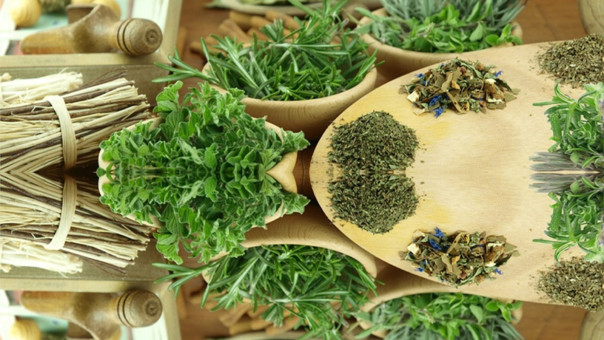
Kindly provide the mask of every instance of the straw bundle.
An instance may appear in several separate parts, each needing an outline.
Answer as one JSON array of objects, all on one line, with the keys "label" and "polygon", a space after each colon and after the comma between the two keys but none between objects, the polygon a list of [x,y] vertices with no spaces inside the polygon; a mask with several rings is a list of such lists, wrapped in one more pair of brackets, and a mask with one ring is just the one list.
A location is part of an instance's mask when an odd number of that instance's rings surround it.
[{"label": "straw bundle", "polygon": [[[65,177],[64,183],[44,177],[35,173],[24,174],[18,173],[0,173],[0,239],[9,240],[16,240],[61,251],[100,263],[120,268],[133,264],[138,252],[146,248],[151,230],[147,227],[113,213],[100,203],[96,185],[74,180],[70,177]],[[68,213],[70,221],[66,234],[61,229],[61,220],[66,218]],[[64,206],[75,205],[71,213],[65,211]],[[0,264],[5,259],[0,255]],[[53,243],[58,243],[58,247],[52,247]]]},{"label": "straw bundle", "polygon": [[[22,172],[27,171],[34,172],[55,165],[63,165],[68,168],[94,161],[98,154],[100,142],[116,131],[150,117],[149,106],[144,95],[139,95],[132,82],[120,77],[116,74],[75,90],[56,96],[57,91],[45,92],[41,90],[48,90],[48,86],[44,85],[33,86],[26,88],[22,85],[8,83],[23,81],[19,80],[1,82],[0,103],[0,172],[18,171]],[[78,79],[70,73],[61,73],[53,76],[72,80],[60,89],[71,89]],[[63,106],[63,110],[58,109],[56,101]],[[55,101],[49,99],[48,95],[54,95]],[[34,85],[40,81],[29,79]],[[18,88],[23,92],[18,95]],[[62,119],[61,111],[65,112]]]},{"label": "straw bundle", "polygon": [[133,263],[139,251],[145,250],[152,229],[113,213],[100,203],[97,183],[92,184],[66,176],[61,179],[53,179],[41,175],[42,171],[55,170],[61,166],[65,169],[96,163],[100,143],[116,131],[151,117],[146,97],[139,94],[133,83],[117,74],[108,75],[81,88],[82,76],[71,71],[33,79],[11,80],[7,74],[0,76],[0,269],[7,270],[12,266],[32,266],[65,273],[81,272],[83,259],[114,268],[123,268]]}]

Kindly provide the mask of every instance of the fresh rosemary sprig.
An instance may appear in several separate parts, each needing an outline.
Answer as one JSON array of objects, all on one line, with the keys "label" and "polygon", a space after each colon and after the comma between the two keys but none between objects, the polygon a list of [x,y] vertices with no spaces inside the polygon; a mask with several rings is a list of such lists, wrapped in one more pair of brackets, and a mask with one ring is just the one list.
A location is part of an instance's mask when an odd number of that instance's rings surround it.
[{"label": "fresh rosemary sprig", "polygon": [[532,176],[535,182],[532,186],[541,192],[547,192],[554,201],[552,217],[545,234],[554,240],[535,239],[535,242],[551,244],[555,250],[554,256],[557,261],[562,252],[574,246],[578,246],[586,252],[585,261],[604,262],[604,108],[604,84],[585,84],[586,93],[576,100],[562,93],[556,84],[552,101],[533,104],[537,106],[554,105],[545,111],[552,128],[554,144],[550,147],[548,153],[539,153],[532,158],[535,162],[533,169],[539,172]]},{"label": "fresh rosemary sprig", "polygon": [[265,217],[275,214],[281,206],[284,213],[302,212],[309,200],[303,196],[284,191],[279,183],[265,172],[279,162],[285,153],[303,149],[309,144],[301,133],[281,132],[282,141],[275,131],[266,128],[264,119],[254,119],[245,113],[241,91],[234,91],[223,95],[205,83],[198,89],[191,89],[181,103],[178,94],[182,81],[169,86],[157,96],[156,112],[163,119],[157,128],[151,129],[151,123],[140,123],[133,130],[123,129],[101,143],[103,160],[109,163],[105,168],[99,168],[98,175],[108,177],[110,182],[103,185],[102,203],[107,204],[111,210],[124,216],[132,215],[139,221],[150,221],[153,215],[164,224],[156,234],[158,250],[169,260],[180,263],[179,248],[183,247],[192,258],[200,257],[200,261],[206,261],[224,251],[242,255],[243,249],[240,244],[245,238],[245,232],[255,226],[265,226]]},{"label": "fresh rosemary sprig", "polygon": [[156,82],[168,82],[191,77],[197,77],[225,89],[239,88],[243,90],[248,97],[267,100],[286,101],[321,98],[336,94],[356,86],[374,66],[376,55],[369,55],[366,49],[367,45],[356,32],[346,28],[346,21],[341,20],[338,15],[347,1],[341,0],[336,2],[324,0],[321,8],[306,8],[297,0],[289,0],[292,4],[304,10],[307,14],[304,22],[300,21],[300,28],[287,33],[280,19],[259,29],[269,40],[260,40],[255,38],[247,45],[227,37],[213,36],[219,43],[213,47],[219,51],[212,55],[202,39],[202,48],[211,69],[206,73],[184,63],[177,54],[168,58],[173,65],[156,64],[160,67],[171,72],[169,76],[155,79]]},{"label": "fresh rosemary sprig", "polygon": [[479,296],[456,293],[431,293],[407,296],[387,301],[379,305],[369,312],[359,312],[354,314],[358,319],[370,322],[373,326],[358,334],[357,338],[363,338],[375,331],[387,330],[386,340],[411,339],[436,340],[442,339],[495,340],[522,339],[522,335],[509,323],[514,319],[511,312],[521,307],[522,302],[508,303]]},{"label": "fresh rosemary sprig", "polygon": [[244,255],[239,257],[227,256],[199,268],[188,268],[176,265],[154,264],[156,266],[173,272],[158,281],[167,281],[176,279],[170,286],[176,293],[183,283],[206,272],[210,279],[201,302],[202,307],[212,294],[218,302],[216,309],[230,309],[245,300],[250,301],[254,309],[260,306],[268,306],[267,310],[261,314],[262,318],[278,326],[283,325],[285,311],[301,319],[295,328],[307,326],[309,330],[304,338],[341,339],[340,329],[348,317],[367,301],[367,294],[375,290],[376,286],[374,280],[359,262],[348,256],[326,249],[308,246],[290,245],[274,245],[250,248],[246,250]]},{"label": "fresh rosemary sprig", "polygon": [[520,38],[513,36],[511,22],[524,6],[522,0],[457,0],[453,1],[437,0],[424,1],[420,0],[395,0],[391,1],[383,0],[383,4],[388,13],[388,16],[379,16],[363,9],[358,9],[363,15],[372,19],[372,23],[359,29],[359,33],[369,33],[382,43],[403,49],[424,52],[440,53],[474,51],[507,43],[522,44]]}]

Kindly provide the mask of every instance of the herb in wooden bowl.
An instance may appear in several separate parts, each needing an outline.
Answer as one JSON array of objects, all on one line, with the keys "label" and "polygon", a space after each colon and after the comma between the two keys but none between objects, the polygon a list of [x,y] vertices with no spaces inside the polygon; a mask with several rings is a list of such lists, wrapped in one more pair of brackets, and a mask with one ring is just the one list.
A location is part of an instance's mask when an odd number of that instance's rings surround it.
[{"label": "herb in wooden bowl", "polygon": [[534,104],[538,106],[553,105],[545,111],[553,132],[552,139],[555,143],[550,147],[549,152],[538,153],[533,159],[536,163],[532,167],[537,173],[532,177],[536,181],[533,186],[539,191],[548,192],[554,203],[552,217],[545,234],[551,238],[550,240],[537,239],[536,242],[551,244],[555,250],[554,257],[558,260],[562,252],[574,246],[578,246],[586,252],[585,261],[604,262],[604,110],[604,83],[585,85],[586,93],[578,99],[574,99],[564,94],[556,84],[553,100]]},{"label": "herb in wooden bowl", "polygon": [[428,293],[401,297],[383,302],[371,310],[355,313],[358,320],[370,324],[365,330],[357,335],[357,338],[363,338],[375,333],[387,340],[410,339],[466,339],[471,340],[489,339],[493,340],[504,339],[523,339],[511,323],[518,321],[514,312],[521,308],[522,301],[510,303],[479,296],[456,293]]},{"label": "herb in wooden bowl", "polygon": [[378,60],[384,62],[379,71],[391,79],[398,76],[429,65],[455,57],[460,53],[484,49],[508,44],[522,44],[520,27],[512,21],[523,8],[525,3],[521,0],[455,0],[451,1],[439,0],[381,0],[384,8],[373,12],[362,9],[358,9],[365,17],[360,21],[358,31],[370,45],[370,50],[378,50]]},{"label": "herb in wooden bowl", "polygon": [[241,257],[226,256],[199,268],[189,268],[181,266],[162,264],[155,265],[173,272],[159,281],[175,280],[170,287],[176,291],[185,282],[206,272],[209,279],[202,301],[202,306],[214,298],[218,303],[215,309],[230,309],[248,300],[255,311],[259,306],[269,306],[260,316],[278,326],[283,325],[286,319],[285,315],[290,314],[289,318],[299,318],[295,328],[307,326],[308,330],[304,338],[341,339],[340,331],[347,318],[368,300],[367,295],[371,292],[375,292],[376,285],[374,280],[357,260],[329,249],[300,245],[288,245],[284,244],[249,248]]},{"label": "herb in wooden bowl", "polygon": [[255,226],[265,226],[265,217],[275,214],[280,208],[286,214],[303,211],[308,199],[295,193],[285,191],[279,183],[267,173],[286,153],[303,149],[309,144],[302,134],[281,130],[280,135],[265,127],[264,119],[254,119],[245,113],[241,91],[223,94],[205,84],[198,89],[191,89],[181,103],[177,95],[182,83],[178,82],[169,86],[158,95],[155,111],[160,117],[160,125],[151,129],[151,123],[140,123],[131,130],[125,129],[114,134],[100,145],[103,150],[102,160],[109,165],[99,168],[98,175],[110,179],[102,187],[104,193],[100,200],[114,211],[125,216],[133,215],[136,220],[150,222],[153,216],[163,224],[156,234],[158,250],[169,260],[182,264],[178,251],[180,245],[192,256],[206,262],[221,252],[244,253],[241,245],[245,232]]},{"label": "herb in wooden bowl", "polygon": [[303,130],[308,138],[318,139],[330,122],[347,107],[374,87],[376,75],[374,69],[375,57],[367,52],[367,45],[357,33],[345,27],[346,22],[337,17],[346,1],[333,2],[325,0],[321,8],[306,8],[296,0],[290,0],[293,4],[304,10],[307,15],[304,21],[297,19],[300,28],[289,31],[284,26],[283,21],[279,20],[259,28],[268,40],[254,39],[246,45],[229,37],[212,36],[219,42],[213,48],[216,53],[210,53],[206,44],[202,39],[202,48],[207,60],[206,68],[202,71],[184,63],[177,54],[168,58],[173,65],[157,65],[171,72],[169,76],[161,78],[155,81],[173,81],[190,77],[198,77],[225,90],[242,89],[245,93],[246,112],[255,117],[267,116],[268,121],[284,128],[296,131]]}]

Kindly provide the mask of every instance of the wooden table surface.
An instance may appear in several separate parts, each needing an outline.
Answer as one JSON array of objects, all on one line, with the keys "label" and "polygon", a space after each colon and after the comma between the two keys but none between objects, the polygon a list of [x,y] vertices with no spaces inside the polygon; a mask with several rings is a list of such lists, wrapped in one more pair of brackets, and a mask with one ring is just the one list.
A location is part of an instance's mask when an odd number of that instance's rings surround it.
[{"label": "wooden table surface", "polygon": [[[525,43],[530,43],[572,39],[582,37],[586,34],[580,19],[577,1],[565,0],[529,0],[524,10],[517,18],[523,29],[523,39]],[[582,320],[585,316],[585,311],[581,309],[531,303],[525,303],[522,320],[517,327],[526,340],[578,339]],[[191,65],[202,67],[204,62],[201,57],[185,48],[192,42],[199,41],[200,37],[214,33],[218,33],[218,27],[221,22],[228,17],[228,9],[205,8],[209,0],[183,0],[181,15],[182,42],[185,47],[183,51],[183,60]],[[181,330],[183,339],[204,339],[207,335],[203,330],[213,321],[195,304],[189,304],[185,302],[181,311]],[[190,85],[196,81],[190,81]]]}]

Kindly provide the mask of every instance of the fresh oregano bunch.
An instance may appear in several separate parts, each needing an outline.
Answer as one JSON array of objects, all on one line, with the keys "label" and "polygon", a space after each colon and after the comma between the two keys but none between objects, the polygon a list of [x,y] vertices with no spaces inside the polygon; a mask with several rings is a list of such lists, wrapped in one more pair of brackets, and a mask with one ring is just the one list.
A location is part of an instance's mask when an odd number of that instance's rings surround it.
[{"label": "fresh oregano bunch", "polygon": [[359,312],[354,314],[358,319],[368,322],[373,326],[358,334],[357,338],[365,338],[375,331],[387,331],[386,340],[410,339],[434,340],[447,339],[475,340],[522,339],[522,337],[510,323],[513,319],[512,312],[521,307],[522,301],[510,303],[479,296],[456,293],[428,293],[401,297],[381,303],[369,312]]},{"label": "fresh oregano bunch", "polygon": [[157,64],[162,68],[172,73],[168,76],[154,80],[159,82],[180,80],[190,77],[197,77],[225,89],[242,89],[248,97],[267,100],[288,101],[322,98],[342,92],[359,84],[374,66],[376,55],[368,55],[367,45],[356,32],[346,28],[346,21],[341,20],[338,15],[347,1],[343,0],[338,1],[324,0],[321,8],[306,8],[297,0],[289,0],[293,4],[306,12],[305,22],[297,19],[301,28],[287,32],[282,21],[278,20],[259,29],[269,40],[253,39],[248,45],[228,37],[212,36],[219,42],[213,47],[219,51],[211,55],[202,39],[201,44],[210,68],[207,74],[183,62],[177,53],[168,59],[175,66]]},{"label": "fresh oregano bunch", "polygon": [[389,14],[385,16],[379,16],[363,9],[358,9],[363,15],[372,19],[372,23],[358,29],[361,34],[369,33],[382,43],[407,50],[436,53],[447,53],[471,51],[478,50],[507,43],[522,44],[520,38],[512,35],[512,27],[510,23],[523,7],[521,0],[507,1],[485,0],[434,1],[434,7],[428,7],[427,2],[399,0],[394,2],[384,1],[384,6]]},{"label": "fresh oregano bunch", "polygon": [[110,165],[97,171],[99,176],[107,175],[111,182],[104,184],[101,202],[108,205],[112,211],[127,216],[132,215],[137,220],[150,222],[152,216],[157,218],[164,224],[155,234],[158,250],[169,260],[182,264],[178,251],[180,245],[194,258],[200,256],[200,261],[206,261],[224,251],[240,255],[243,250],[240,244],[245,238],[243,234],[254,226],[265,226],[265,217],[275,214],[280,207],[285,214],[303,211],[308,199],[303,196],[284,191],[279,183],[265,172],[280,161],[285,153],[303,149],[309,144],[304,138],[302,133],[282,132],[280,136],[272,130],[265,128],[265,119],[254,119],[245,113],[241,91],[223,95],[205,83],[198,89],[192,88],[180,103],[178,91],[182,86],[182,81],[166,87],[157,97],[157,105],[154,111],[162,118],[158,128],[152,129],[150,123],[140,123],[132,130],[125,129],[115,133],[107,140],[102,142],[103,158]]},{"label": "fresh oregano bunch", "polygon": [[539,153],[532,159],[536,162],[532,168],[539,172],[532,177],[536,182],[533,186],[542,192],[547,192],[554,201],[552,217],[545,234],[553,240],[538,239],[533,241],[551,244],[555,250],[554,255],[557,261],[562,252],[574,246],[578,246],[586,252],[585,261],[604,262],[604,165],[604,84],[585,84],[586,93],[576,100],[564,94],[556,84],[554,91],[555,95],[550,102],[535,103],[536,106],[553,105],[545,111],[552,128],[554,144],[549,148],[548,153]]},{"label": "fresh oregano bunch", "polygon": [[331,250],[317,247],[297,245],[273,245],[250,248],[240,257],[226,256],[199,268],[189,268],[181,266],[162,264],[154,265],[173,272],[159,281],[166,281],[176,279],[169,287],[177,292],[183,283],[204,273],[210,278],[201,302],[202,307],[212,295],[218,302],[216,309],[229,309],[244,301],[250,302],[255,310],[258,306],[269,306],[261,317],[277,326],[284,325],[284,311],[301,319],[295,328],[306,326],[308,330],[303,339],[341,339],[341,327],[346,324],[346,318],[359,309],[367,300],[367,295],[375,290],[376,286],[374,280],[360,263],[353,258]]}]

